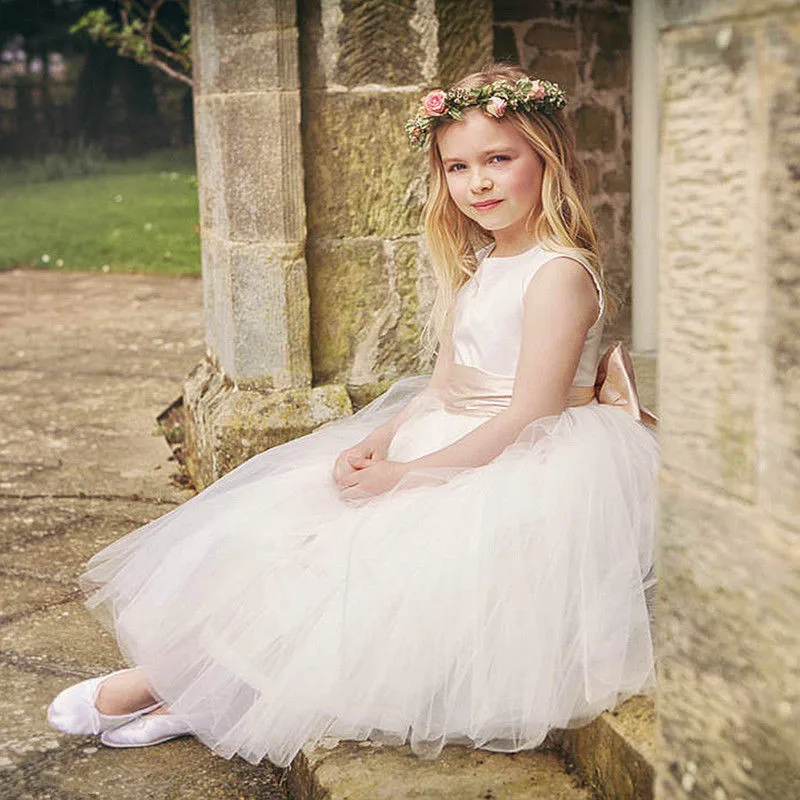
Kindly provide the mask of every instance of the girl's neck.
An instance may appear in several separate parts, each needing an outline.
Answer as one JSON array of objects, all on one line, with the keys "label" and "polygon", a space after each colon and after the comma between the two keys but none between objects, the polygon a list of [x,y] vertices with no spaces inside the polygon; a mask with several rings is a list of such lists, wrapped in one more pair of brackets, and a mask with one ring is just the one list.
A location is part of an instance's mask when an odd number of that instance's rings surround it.
[{"label": "girl's neck", "polygon": [[497,258],[512,257],[527,252],[537,246],[538,241],[531,238],[523,240],[517,240],[513,242],[504,242],[495,240],[494,244],[489,252],[490,255]]}]

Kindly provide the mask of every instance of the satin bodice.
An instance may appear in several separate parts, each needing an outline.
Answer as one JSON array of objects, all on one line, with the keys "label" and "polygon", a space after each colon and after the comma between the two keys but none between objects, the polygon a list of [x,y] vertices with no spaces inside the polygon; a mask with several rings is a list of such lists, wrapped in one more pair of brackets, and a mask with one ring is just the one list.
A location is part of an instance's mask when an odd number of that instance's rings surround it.
[{"label": "satin bodice", "polygon": [[576,252],[562,248],[553,248],[540,243],[530,250],[514,256],[492,257],[493,243],[477,252],[478,266],[474,274],[460,289],[457,296],[453,321],[453,350],[455,363],[512,380],[515,376],[522,338],[523,297],[529,282],[540,268],[552,259],[565,256],[580,262],[592,276],[598,291],[600,310],[597,318],[587,333],[578,367],[572,383],[573,388],[594,386],[604,323],[604,299],[599,279],[586,259]]}]

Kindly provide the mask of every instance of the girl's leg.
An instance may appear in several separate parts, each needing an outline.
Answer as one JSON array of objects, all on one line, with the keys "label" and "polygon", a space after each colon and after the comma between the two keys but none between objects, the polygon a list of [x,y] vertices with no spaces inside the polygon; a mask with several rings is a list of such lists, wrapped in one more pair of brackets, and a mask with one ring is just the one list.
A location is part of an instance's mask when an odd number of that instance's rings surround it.
[{"label": "girl's leg", "polygon": [[95,702],[96,707],[99,712],[106,715],[118,715],[131,713],[154,703],[159,699],[153,695],[150,687],[146,680],[144,668],[138,668],[131,671],[105,679],[101,684]]}]

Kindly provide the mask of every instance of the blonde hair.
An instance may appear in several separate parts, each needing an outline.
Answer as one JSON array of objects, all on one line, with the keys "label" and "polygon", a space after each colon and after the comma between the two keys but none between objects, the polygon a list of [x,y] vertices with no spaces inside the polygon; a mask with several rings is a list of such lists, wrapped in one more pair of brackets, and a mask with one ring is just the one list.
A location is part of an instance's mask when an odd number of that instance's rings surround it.
[{"label": "blonde hair", "polygon": [[[531,214],[541,209],[532,232],[537,241],[549,240],[556,246],[575,251],[589,262],[600,281],[607,314],[613,316],[618,308],[615,298],[608,288],[600,261],[595,225],[588,201],[588,182],[585,168],[577,154],[573,129],[563,110],[545,114],[508,109],[502,119],[520,133],[542,160],[544,166],[541,190],[541,204],[535,204]],[[438,131],[454,122],[445,117],[431,130],[429,157],[429,192],[423,209],[424,227],[437,287],[430,315],[423,329],[422,350],[432,354],[446,333],[458,289],[468,280],[477,268],[476,250],[495,241],[493,236],[460,211],[450,196],[438,146]],[[483,70],[466,76],[450,88],[476,89],[500,79],[513,82],[528,75],[519,67],[501,62],[492,62]],[[531,221],[530,217],[525,221],[528,228]]]}]

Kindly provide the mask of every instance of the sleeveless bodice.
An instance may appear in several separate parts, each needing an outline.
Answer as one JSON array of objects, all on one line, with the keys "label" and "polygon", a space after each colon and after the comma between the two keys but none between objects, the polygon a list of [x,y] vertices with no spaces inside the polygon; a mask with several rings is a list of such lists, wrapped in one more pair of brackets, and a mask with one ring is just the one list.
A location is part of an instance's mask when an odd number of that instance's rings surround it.
[{"label": "sleeveless bodice", "polygon": [[514,256],[494,257],[489,254],[495,245],[491,244],[477,252],[478,266],[474,274],[459,290],[454,311],[453,344],[455,363],[511,379],[515,376],[522,338],[523,296],[530,280],[543,265],[552,259],[565,256],[580,262],[591,275],[598,290],[600,311],[597,318],[587,333],[578,367],[572,383],[574,387],[594,386],[604,322],[604,299],[599,279],[586,259],[574,251],[537,244],[534,248]]}]

